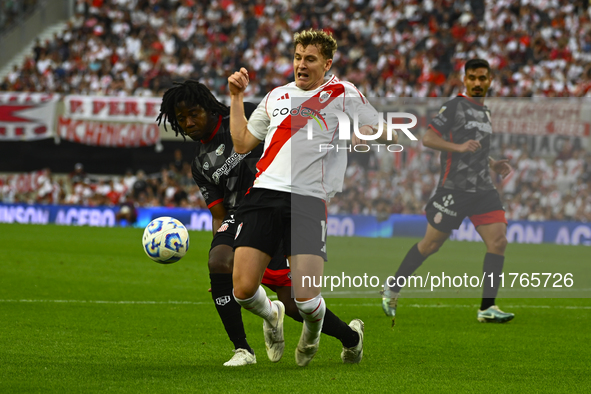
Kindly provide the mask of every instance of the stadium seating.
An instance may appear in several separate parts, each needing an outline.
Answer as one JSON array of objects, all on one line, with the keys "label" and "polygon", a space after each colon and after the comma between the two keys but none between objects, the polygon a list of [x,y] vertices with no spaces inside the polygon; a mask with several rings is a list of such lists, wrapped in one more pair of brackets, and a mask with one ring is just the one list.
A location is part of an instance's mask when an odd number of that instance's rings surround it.
[{"label": "stadium seating", "polygon": [[[65,31],[54,39],[37,45],[32,55],[1,82],[0,90],[54,92],[70,94],[159,96],[176,80],[195,78],[205,83],[219,96],[227,95],[227,74],[241,66],[247,67],[252,75],[247,94],[253,97],[265,94],[269,89],[292,80],[291,49],[291,32],[311,27],[331,30],[338,39],[339,47],[333,68],[336,75],[357,84],[368,97],[450,97],[462,90],[461,68],[466,59],[476,57],[488,58],[496,72],[490,95],[502,97],[591,97],[591,9],[585,1],[552,1],[530,2],[468,0],[460,1],[434,0],[423,1],[421,6],[410,0],[382,1],[282,1],[250,2],[226,0],[207,2],[188,0],[135,1],[125,0],[77,1],[76,14]],[[509,219],[591,221],[591,157],[584,151],[572,148],[551,162],[528,155],[527,149],[511,146],[496,154],[510,158],[516,172],[504,180],[497,179],[497,187],[504,195]],[[363,165],[351,160],[344,192],[333,200],[330,213],[352,213],[382,215],[393,213],[420,213],[435,187],[438,175],[438,157],[420,148],[405,168],[394,168],[374,158],[375,162]],[[190,181],[190,173],[170,169],[169,173],[153,174],[150,179],[160,179],[135,198],[138,204],[205,207]],[[55,199],[67,203],[116,203],[107,199],[108,183],[70,183],[66,178],[61,186],[54,181]],[[3,201],[47,201],[50,197],[10,191],[9,180],[3,178]],[[122,199],[133,190],[133,183],[117,187]],[[307,17],[312,3],[314,8],[313,17]]]}]

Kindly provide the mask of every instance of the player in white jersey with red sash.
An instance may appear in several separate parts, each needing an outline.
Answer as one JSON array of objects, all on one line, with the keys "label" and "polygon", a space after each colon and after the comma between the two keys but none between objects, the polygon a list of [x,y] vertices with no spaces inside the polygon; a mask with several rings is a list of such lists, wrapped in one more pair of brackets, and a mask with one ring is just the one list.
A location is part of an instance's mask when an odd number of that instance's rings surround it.
[{"label": "player in white jersey with red sash", "polygon": [[[320,198],[327,201],[337,192],[341,191],[346,168],[348,140],[339,140],[339,124],[338,113],[346,115],[352,119],[356,113],[361,124],[377,124],[379,120],[378,113],[352,83],[340,81],[335,75],[323,78],[319,87],[309,90],[301,90],[295,82],[276,88],[267,94],[248,120],[248,131],[257,139],[265,142],[265,151],[257,166],[258,172],[254,187],[281,191]],[[308,131],[309,121],[313,126],[311,137]]]},{"label": "player in white jersey with red sash", "polygon": [[326,201],[341,189],[346,165],[346,149],[336,150],[337,145],[343,146],[349,142],[339,137],[339,121],[343,121],[343,116],[358,120],[361,134],[372,134],[379,120],[378,113],[351,83],[339,81],[337,77],[324,78],[330,68],[337,45],[332,36],[320,30],[311,30],[294,34],[294,68],[295,82],[277,88],[267,94],[248,120],[244,117],[243,94],[248,84],[248,72],[243,68],[228,78],[231,97],[231,129],[236,153],[247,152],[265,140],[264,152],[257,165],[257,178],[236,214],[240,225],[235,242],[235,262],[233,276],[235,299],[246,309],[263,318],[265,339],[268,357],[276,363],[282,356],[284,347],[283,332],[284,306],[278,301],[271,302],[260,285],[262,275],[274,252],[282,240],[292,271],[292,283],[298,309],[304,320],[304,328],[295,352],[296,364],[306,366],[317,352],[322,324],[338,325],[351,331],[350,343],[344,345],[341,357],[344,363],[359,363],[363,354],[363,322],[355,318],[348,326],[338,318],[325,320],[325,303],[320,293],[322,289],[304,281],[304,277],[317,278],[322,276],[326,254]]}]

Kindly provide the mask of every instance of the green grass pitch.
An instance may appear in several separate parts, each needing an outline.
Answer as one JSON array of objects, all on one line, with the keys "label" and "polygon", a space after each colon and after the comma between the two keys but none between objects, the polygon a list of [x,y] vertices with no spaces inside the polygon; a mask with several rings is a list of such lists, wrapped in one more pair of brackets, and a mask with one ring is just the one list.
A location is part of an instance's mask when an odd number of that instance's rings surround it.
[{"label": "green grass pitch", "polygon": [[[206,260],[211,234],[191,231],[191,247],[186,257],[173,265],[160,265],[149,260],[141,248],[142,229],[73,227],[0,224],[0,393],[206,393],[303,393],[510,392],[591,392],[591,302],[589,298],[507,298],[498,300],[502,309],[516,313],[516,318],[506,325],[480,324],[476,321],[477,298],[405,298],[400,300],[396,326],[392,329],[376,298],[327,298],[327,305],[346,322],[359,316],[366,324],[364,360],[358,365],[342,365],[340,358],[340,342],[323,335],[319,352],[307,368],[297,368],[293,355],[302,325],[286,318],[285,327],[286,347],[283,359],[275,365],[266,359],[260,318],[243,312],[248,339],[257,353],[257,365],[231,369],[221,365],[232,356],[232,344],[227,338],[210,297]],[[393,272],[415,240],[407,238],[391,239],[329,238],[330,264],[336,264],[347,247],[366,248],[366,253],[358,255],[365,270],[374,263],[391,265]],[[530,262],[575,260],[589,264],[591,251],[588,247],[510,244],[507,251],[507,269],[533,272],[518,265]],[[449,259],[456,256],[475,261],[480,270],[485,246],[476,243],[450,242],[422,266],[421,271],[441,266],[462,271],[462,258],[455,269]]]}]

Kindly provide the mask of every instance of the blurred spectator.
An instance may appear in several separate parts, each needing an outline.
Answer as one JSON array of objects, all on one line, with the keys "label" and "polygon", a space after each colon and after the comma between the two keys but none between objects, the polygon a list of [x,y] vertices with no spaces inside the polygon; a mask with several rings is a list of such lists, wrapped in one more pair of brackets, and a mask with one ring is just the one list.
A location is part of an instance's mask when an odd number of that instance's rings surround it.
[{"label": "blurred spectator", "polygon": [[84,167],[82,163],[76,163],[74,167],[74,171],[71,172],[69,176],[72,183],[73,184],[82,182],[87,176],[86,172],[84,171]]},{"label": "blurred spectator", "polygon": [[138,170],[136,174],[136,179],[132,186],[132,195],[134,199],[139,200],[143,197],[141,196],[147,197],[149,188],[148,187],[148,183],[145,172],[142,170]]},{"label": "blurred spectator", "polygon": [[51,171],[49,168],[45,168],[42,175],[37,179],[37,195],[36,202],[44,204],[57,204],[62,200],[64,196],[64,192],[61,186],[58,182],[53,179]]},{"label": "blurred spectator", "polygon": [[120,207],[119,211],[116,215],[116,221],[121,224],[132,225],[137,221],[137,210],[133,199],[129,198],[120,204]]}]

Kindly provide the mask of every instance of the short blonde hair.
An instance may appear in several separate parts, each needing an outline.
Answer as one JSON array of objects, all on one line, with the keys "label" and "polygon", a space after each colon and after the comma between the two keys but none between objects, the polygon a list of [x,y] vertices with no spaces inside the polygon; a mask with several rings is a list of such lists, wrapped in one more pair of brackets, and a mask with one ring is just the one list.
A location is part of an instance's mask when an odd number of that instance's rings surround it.
[{"label": "short blonde hair", "polygon": [[311,29],[300,32],[294,33],[294,51],[297,47],[297,45],[301,45],[305,48],[309,45],[313,45],[317,47],[319,51],[325,59],[332,59],[337,49],[337,43],[335,39],[332,35],[332,33],[328,33],[322,30],[317,30]]}]

